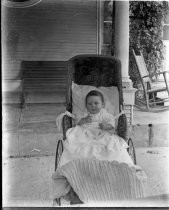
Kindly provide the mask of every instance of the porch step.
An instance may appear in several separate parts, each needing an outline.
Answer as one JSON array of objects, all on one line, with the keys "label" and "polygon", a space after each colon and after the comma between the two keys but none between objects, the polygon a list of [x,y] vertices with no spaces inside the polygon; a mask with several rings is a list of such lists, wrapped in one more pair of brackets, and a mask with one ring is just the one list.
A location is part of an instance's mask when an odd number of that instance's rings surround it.
[{"label": "porch step", "polygon": [[25,85],[32,84],[30,83],[34,84],[36,81],[39,85],[39,82],[41,84],[45,83],[44,84],[52,82],[51,83],[59,82],[62,83],[67,81],[66,75],[63,75],[64,77],[57,76],[56,78],[43,78],[39,77],[35,78],[27,78],[24,82]]},{"label": "porch step", "polygon": [[43,103],[65,103],[66,88],[67,80],[67,61],[23,61],[22,64],[22,70],[23,86],[23,90],[25,102],[26,104]]},{"label": "porch step", "polygon": [[45,69],[47,70],[41,69],[37,70],[39,71],[31,69],[30,69],[26,72],[24,74],[24,79],[25,77],[28,78],[49,78],[53,79],[51,78],[61,77],[65,77],[66,74],[67,76],[67,69],[63,68],[53,70],[51,70],[47,68]]},{"label": "porch step", "polygon": [[24,92],[40,92],[38,91],[43,92],[59,92],[65,90],[66,90],[66,84],[60,83],[50,83],[44,84],[46,83],[38,84],[31,84],[31,83],[27,85],[24,85],[24,89],[23,87]]},{"label": "porch step", "polygon": [[58,103],[64,103],[62,104],[66,103],[66,91],[63,90],[52,92],[51,91],[49,88],[48,91],[45,89],[44,88],[45,92],[44,93],[42,89],[39,89],[37,90],[33,92],[32,91],[25,94],[25,98],[26,104],[43,103],[46,104],[44,103],[50,104],[55,103],[53,104]]},{"label": "porch step", "polygon": [[[50,88],[55,88],[54,91],[55,89],[56,91],[59,86],[59,88],[61,87],[65,88],[66,86],[66,81],[50,80],[46,82],[47,81],[39,81],[38,79],[37,84],[35,81],[25,82],[24,86],[24,90],[30,89],[47,88],[47,90],[50,86]],[[53,90],[53,89],[50,90],[53,91]]]},{"label": "porch step", "polygon": [[40,123],[49,122],[54,122],[55,124],[56,117],[61,113],[65,111],[65,107],[63,103],[58,103],[54,104],[55,103],[51,104],[28,104],[26,108],[22,110],[22,116],[20,125],[24,126],[22,125],[30,124],[31,127],[31,123],[38,123],[40,126]]}]

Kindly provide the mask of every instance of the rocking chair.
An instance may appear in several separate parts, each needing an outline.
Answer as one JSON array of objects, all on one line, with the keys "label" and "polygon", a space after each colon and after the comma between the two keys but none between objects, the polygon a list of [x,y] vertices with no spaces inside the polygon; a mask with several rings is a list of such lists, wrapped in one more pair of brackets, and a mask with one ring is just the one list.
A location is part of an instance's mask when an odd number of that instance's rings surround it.
[{"label": "rocking chair", "polygon": [[[138,106],[136,107],[149,111],[160,111],[165,110],[169,108],[169,104],[168,106],[164,106],[164,103],[168,101],[169,101],[169,87],[166,75],[169,72],[165,71],[156,73],[155,72],[152,76],[156,77],[162,74],[164,78],[163,86],[158,82],[152,82],[152,80],[147,69],[146,64],[144,60],[143,54],[140,52],[139,56],[138,54],[137,56],[134,50],[132,50],[137,66],[138,71],[141,81],[143,88],[144,93],[145,101],[139,100],[138,98],[138,101],[142,103],[142,104],[147,106],[146,107],[145,109],[142,107]],[[163,92],[166,91],[168,96],[166,98],[162,98],[162,99],[157,97],[157,93],[159,92]]]}]

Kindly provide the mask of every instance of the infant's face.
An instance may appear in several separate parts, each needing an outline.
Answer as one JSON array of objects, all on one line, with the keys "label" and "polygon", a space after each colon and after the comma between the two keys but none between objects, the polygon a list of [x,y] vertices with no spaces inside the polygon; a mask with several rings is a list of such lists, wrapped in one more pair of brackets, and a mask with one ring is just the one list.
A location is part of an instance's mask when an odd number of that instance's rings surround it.
[{"label": "infant's face", "polygon": [[99,96],[89,96],[87,100],[87,102],[86,107],[88,112],[92,114],[96,114],[100,112],[100,111],[104,106],[104,104]]}]

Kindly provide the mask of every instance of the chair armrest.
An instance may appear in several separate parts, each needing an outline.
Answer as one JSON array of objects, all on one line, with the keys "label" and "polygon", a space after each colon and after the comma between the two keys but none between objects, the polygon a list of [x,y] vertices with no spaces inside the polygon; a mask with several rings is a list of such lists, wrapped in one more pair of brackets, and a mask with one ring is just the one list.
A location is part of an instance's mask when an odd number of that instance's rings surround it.
[{"label": "chair armrest", "polygon": [[125,141],[127,138],[127,118],[125,114],[123,114],[119,117],[117,127],[117,135],[124,139]]},{"label": "chair armrest", "polygon": [[157,74],[160,74],[169,73],[169,71],[162,71],[158,73],[157,71]]},{"label": "chair armrest", "polygon": [[[152,77],[158,75],[163,74],[163,75],[167,73],[169,73],[169,71],[165,71],[161,72],[153,73],[151,76]],[[150,77],[150,76],[151,75],[146,75],[141,78],[143,78]]]},{"label": "chair armrest", "polygon": [[163,71],[161,72],[153,73],[152,76],[160,75],[161,74],[166,75],[164,74],[169,73],[169,71]]},{"label": "chair armrest", "polygon": [[149,75],[146,75],[141,78],[144,78],[149,77]]},{"label": "chair armrest", "polygon": [[63,117],[62,125],[63,129],[63,140],[67,139],[66,138],[66,131],[70,128],[72,127],[72,118],[66,115]]}]

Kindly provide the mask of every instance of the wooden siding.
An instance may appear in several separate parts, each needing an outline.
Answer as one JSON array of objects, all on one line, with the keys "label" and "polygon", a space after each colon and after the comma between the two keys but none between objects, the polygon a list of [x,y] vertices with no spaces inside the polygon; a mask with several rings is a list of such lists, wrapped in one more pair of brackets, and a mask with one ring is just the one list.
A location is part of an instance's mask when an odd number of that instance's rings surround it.
[{"label": "wooden siding", "polygon": [[4,79],[16,79],[20,78],[20,65],[22,60],[35,61],[64,61],[77,54],[90,53],[97,53],[97,4],[96,0],[91,1],[91,0],[45,0],[33,7],[21,9],[7,8],[3,7],[2,22],[2,47],[3,53],[2,57],[3,61],[3,71],[2,75]]}]

